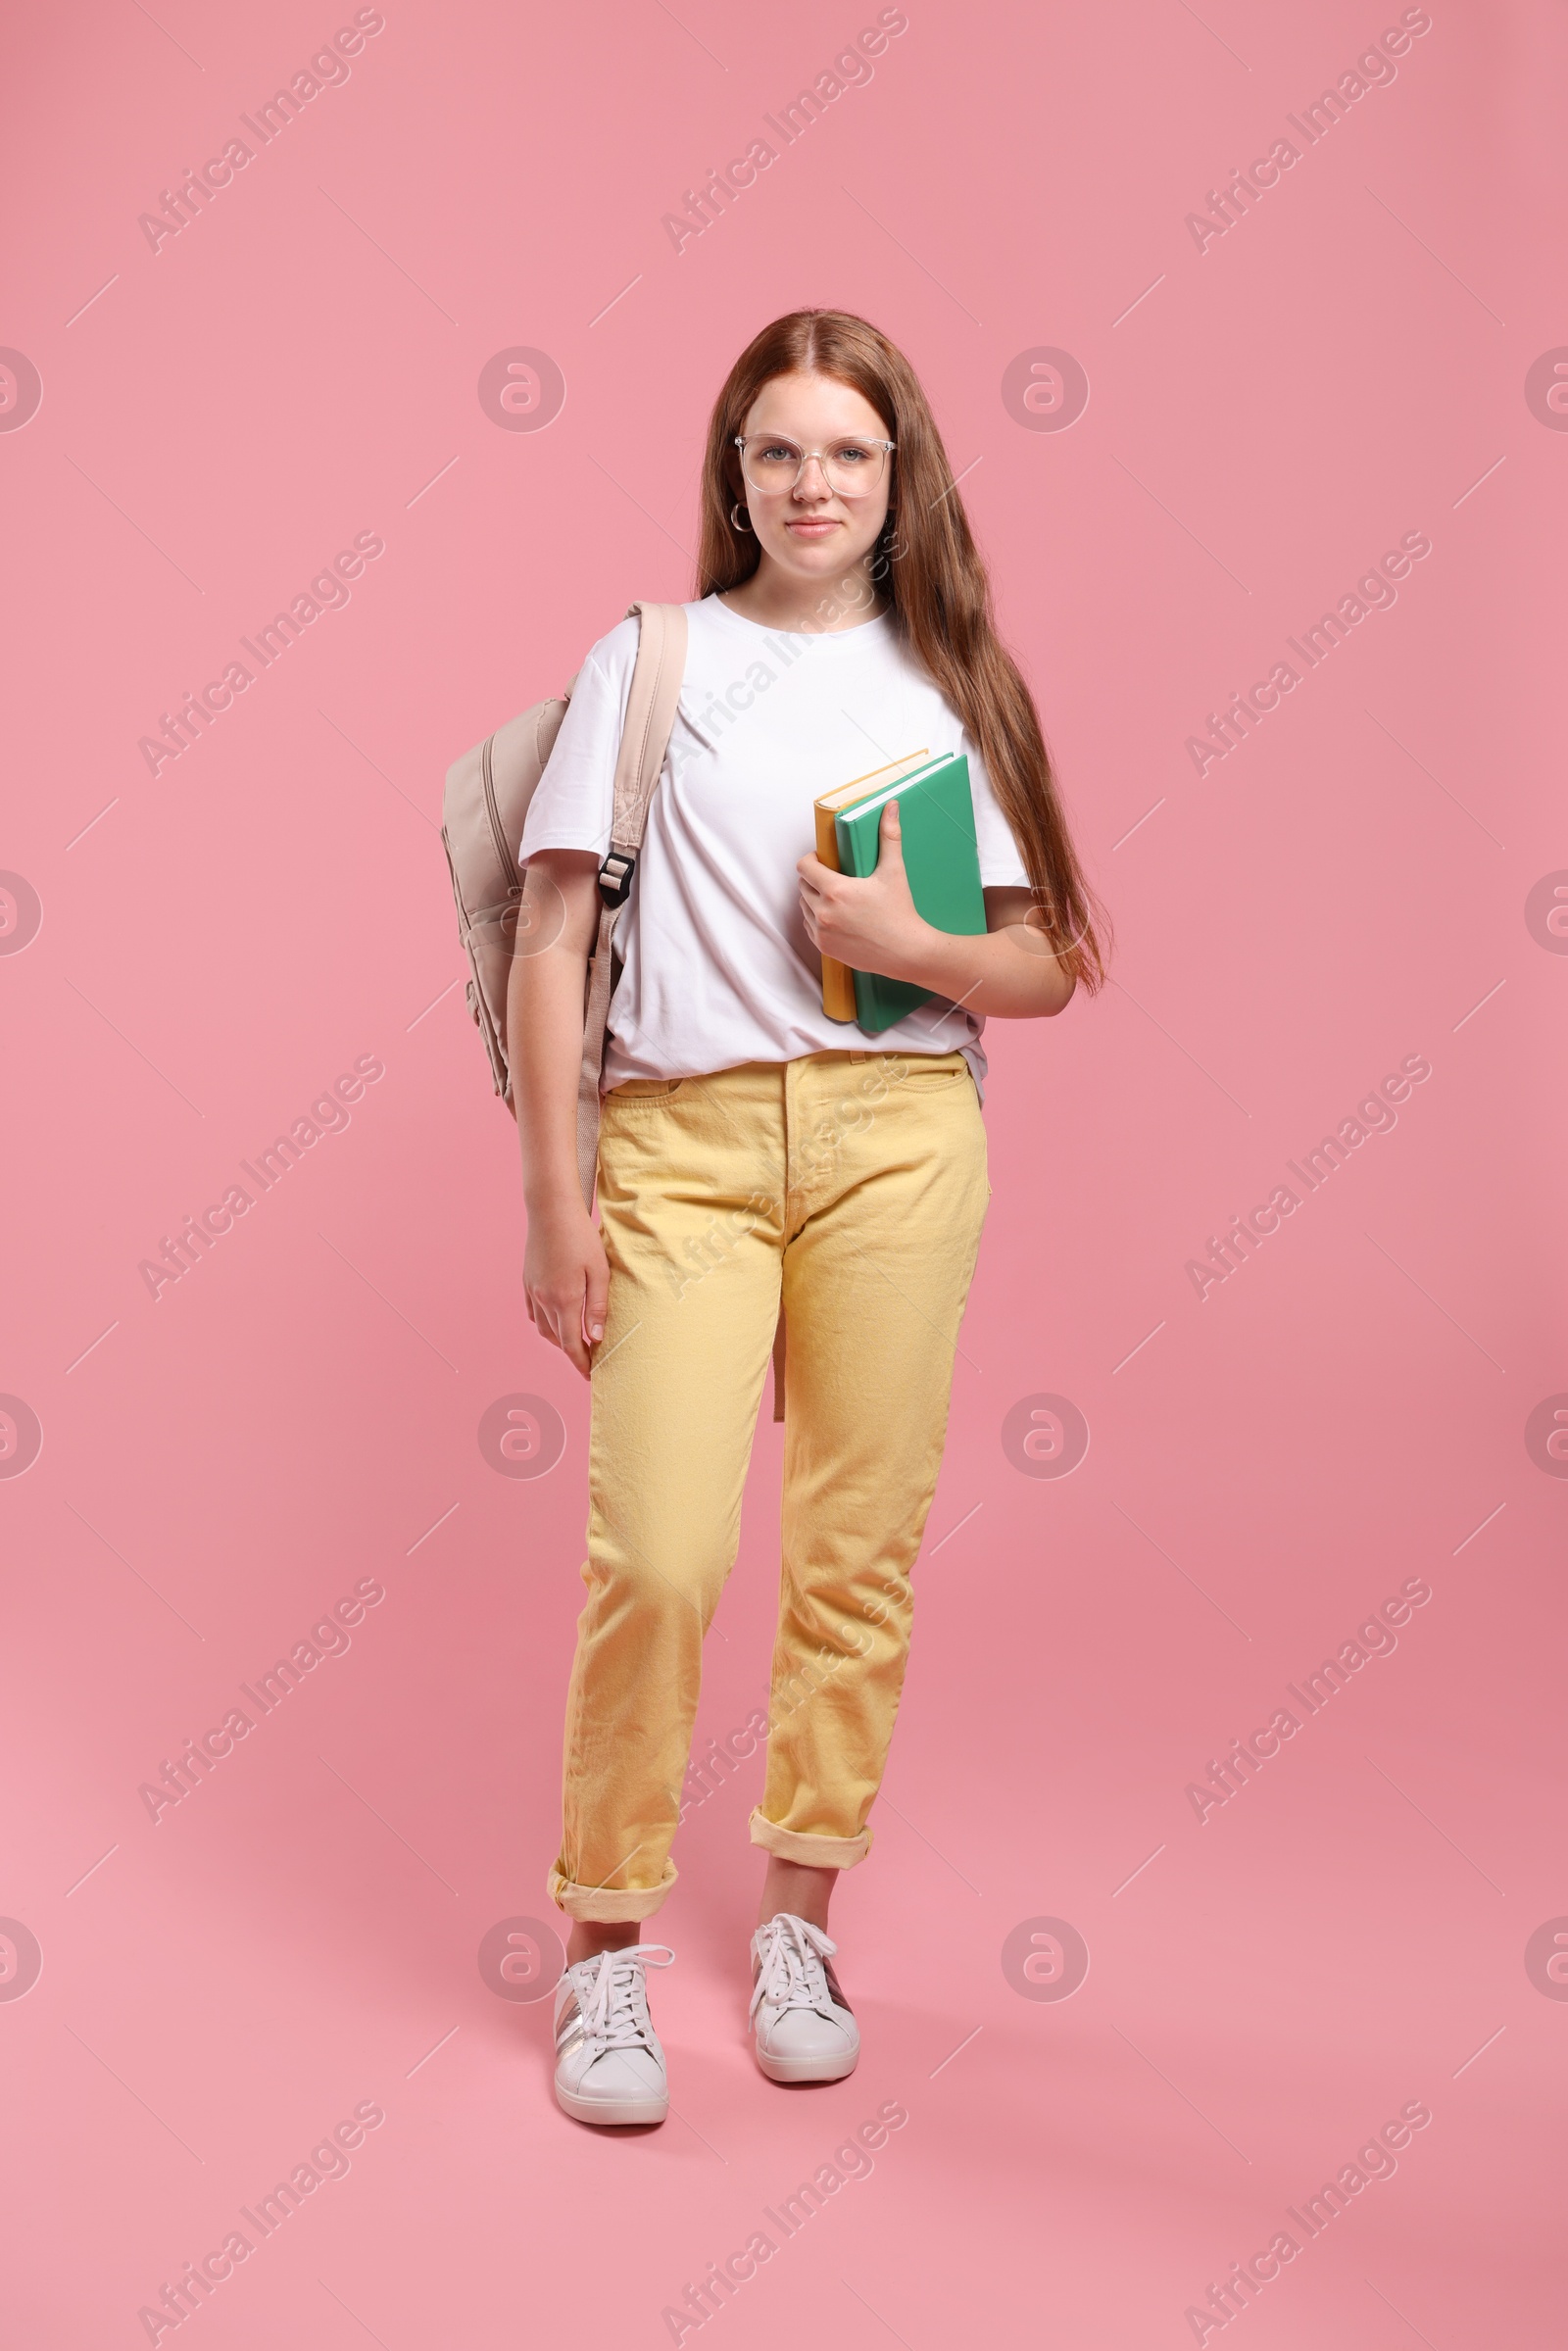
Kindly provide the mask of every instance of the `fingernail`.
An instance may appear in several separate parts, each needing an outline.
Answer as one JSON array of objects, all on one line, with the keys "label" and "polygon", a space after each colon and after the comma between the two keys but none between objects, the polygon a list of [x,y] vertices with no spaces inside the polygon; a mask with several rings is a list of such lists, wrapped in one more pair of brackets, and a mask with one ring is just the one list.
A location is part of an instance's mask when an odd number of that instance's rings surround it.
[{"label": "fingernail", "polygon": [[591,1326],[590,1337],[596,1342],[603,1339],[603,1325],[597,1325]]}]

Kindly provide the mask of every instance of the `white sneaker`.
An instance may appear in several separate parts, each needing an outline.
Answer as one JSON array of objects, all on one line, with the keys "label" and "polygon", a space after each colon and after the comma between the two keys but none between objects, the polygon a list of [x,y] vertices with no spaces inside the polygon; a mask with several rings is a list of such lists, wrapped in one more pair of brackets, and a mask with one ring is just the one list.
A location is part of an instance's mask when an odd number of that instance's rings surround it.
[{"label": "white sneaker", "polygon": [[819,1928],[787,1911],[777,1915],[754,1934],[752,1951],[756,1978],[751,2010],[757,2060],[763,2073],[772,2081],[792,2083],[836,2081],[849,2075],[858,2063],[860,2043],[858,2030],[829,1963],[838,1947]]},{"label": "white sneaker", "polygon": [[669,2108],[664,2054],[650,2018],[645,1972],[647,1966],[665,1967],[675,1956],[666,1945],[639,1945],[609,1950],[566,1968],[556,1989],[555,2026],[558,2056],[554,2084],[559,2105],[573,2119],[597,2125],[649,2125],[662,2122]]}]

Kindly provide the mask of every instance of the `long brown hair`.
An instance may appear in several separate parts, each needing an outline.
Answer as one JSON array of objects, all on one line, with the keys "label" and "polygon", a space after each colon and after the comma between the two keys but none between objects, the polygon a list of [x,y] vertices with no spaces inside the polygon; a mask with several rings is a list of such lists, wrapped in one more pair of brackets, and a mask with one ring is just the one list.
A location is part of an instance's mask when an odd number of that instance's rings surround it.
[{"label": "long brown hair", "polygon": [[977,550],[932,412],[912,367],[897,347],[864,319],[835,310],[808,309],[780,318],[761,330],[737,360],[718,397],[709,427],[702,496],[698,595],[705,596],[738,586],[757,571],[759,540],[732,525],[731,509],[745,495],[733,439],[766,382],[792,372],[826,374],[854,388],[876,410],[896,444],[890,521],[872,556],[871,575],[888,599],[894,633],[936,683],[974,744],[1024,858],[1037,903],[1028,919],[1090,993],[1103,982],[1108,926],[1073,850],[1038,715],[1027,685],[995,630],[988,574]]}]

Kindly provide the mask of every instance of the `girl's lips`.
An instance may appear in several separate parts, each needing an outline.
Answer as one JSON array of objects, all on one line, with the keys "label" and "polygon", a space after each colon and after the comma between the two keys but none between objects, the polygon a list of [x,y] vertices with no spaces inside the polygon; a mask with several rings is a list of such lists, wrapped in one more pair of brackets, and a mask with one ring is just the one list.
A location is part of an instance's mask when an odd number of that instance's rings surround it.
[{"label": "girl's lips", "polygon": [[787,526],[790,530],[803,535],[816,537],[823,536],[841,526],[834,518],[826,518],[815,520],[803,518],[790,521]]}]

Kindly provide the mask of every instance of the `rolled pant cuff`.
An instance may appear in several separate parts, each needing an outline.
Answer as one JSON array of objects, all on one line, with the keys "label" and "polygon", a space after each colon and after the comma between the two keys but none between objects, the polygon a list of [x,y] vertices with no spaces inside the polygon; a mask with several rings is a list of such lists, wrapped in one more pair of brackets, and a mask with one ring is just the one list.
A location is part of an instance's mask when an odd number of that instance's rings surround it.
[{"label": "rolled pant cuff", "polygon": [[589,1923],[637,1923],[660,1910],[678,1875],[672,1864],[666,1863],[664,1879],[654,1888],[583,1887],[565,1879],[558,1867],[551,1869],[548,1888],[551,1900],[573,1921]]},{"label": "rolled pant cuff", "polygon": [[869,1828],[850,1838],[818,1835],[807,1835],[781,1828],[764,1817],[759,1808],[750,1815],[750,1840],[776,1856],[803,1866],[817,1868],[849,1868],[865,1858],[873,1838]]}]

